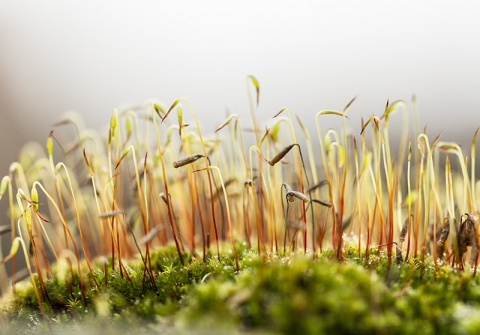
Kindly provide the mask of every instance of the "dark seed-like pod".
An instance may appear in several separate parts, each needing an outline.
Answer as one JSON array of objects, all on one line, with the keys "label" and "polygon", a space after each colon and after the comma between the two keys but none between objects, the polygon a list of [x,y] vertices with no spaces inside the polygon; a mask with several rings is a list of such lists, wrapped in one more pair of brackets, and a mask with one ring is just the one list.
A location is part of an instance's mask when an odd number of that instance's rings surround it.
[{"label": "dark seed-like pod", "polygon": [[442,228],[440,237],[438,241],[437,242],[437,246],[439,247],[443,246],[447,239],[449,235],[450,229],[450,219],[447,217],[445,220],[443,228]]},{"label": "dark seed-like pod", "polygon": [[188,156],[173,162],[173,164],[174,168],[178,168],[189,164],[194,162],[203,157],[205,156],[201,154],[194,154],[189,156]]},{"label": "dark seed-like pod", "polygon": [[402,252],[399,246],[397,244],[396,249],[396,261],[397,265],[401,264],[403,261],[403,257]]},{"label": "dark seed-like pod", "polygon": [[[34,256],[34,249],[35,245],[33,240],[30,240],[29,243],[28,254],[29,254],[31,258],[32,257]],[[33,237],[35,237],[34,235]]]},{"label": "dark seed-like pod", "polygon": [[292,144],[287,146],[283,149],[274,157],[270,160],[268,160],[268,163],[272,166],[273,166],[281,160],[293,147],[297,145],[296,143]]},{"label": "dark seed-like pod", "polygon": [[458,245],[460,256],[467,251],[467,247],[472,246],[475,239],[475,222],[474,224],[475,219],[473,215],[466,213],[466,219],[461,223],[460,228],[458,234]]},{"label": "dark seed-like pod", "polygon": [[307,202],[308,200],[307,196],[304,194],[300,192],[296,191],[290,191],[289,193],[288,191],[286,195],[287,199],[287,200],[291,201],[295,200],[292,198],[296,198],[304,202]]},{"label": "dark seed-like pod", "polygon": [[286,196],[287,201],[289,202],[293,202],[295,199],[292,195],[291,193],[287,193]]},{"label": "dark seed-like pod", "polygon": [[294,200],[294,198],[292,194],[293,190],[288,184],[284,183],[281,185],[285,188],[286,192],[286,200],[290,202],[293,202]]},{"label": "dark seed-like pod", "polygon": [[467,213],[465,214],[467,217],[464,222],[465,226],[465,234],[471,238],[472,239],[474,238],[475,222],[475,217],[471,214],[467,214]]},{"label": "dark seed-like pod", "polygon": [[409,219],[408,217],[404,222],[404,223],[401,230],[399,238],[399,242],[402,243],[404,242],[407,234],[408,229],[408,225]]}]

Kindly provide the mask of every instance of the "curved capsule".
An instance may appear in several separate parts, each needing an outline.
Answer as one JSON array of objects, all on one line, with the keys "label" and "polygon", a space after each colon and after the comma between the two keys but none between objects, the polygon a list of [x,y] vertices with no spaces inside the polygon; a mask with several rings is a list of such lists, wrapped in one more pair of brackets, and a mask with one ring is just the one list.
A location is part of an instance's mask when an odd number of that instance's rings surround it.
[{"label": "curved capsule", "polygon": [[396,247],[396,261],[397,265],[401,264],[403,261],[403,257],[402,252],[399,246],[397,244]]},{"label": "curved capsule", "polygon": [[288,184],[284,183],[281,185],[285,188],[286,194],[286,200],[289,202],[293,202],[294,200],[294,198],[291,193],[293,192],[293,190]]},{"label": "curved capsule", "polygon": [[439,247],[443,246],[449,235],[450,229],[450,220],[447,216],[447,218],[445,218],[445,222],[443,228],[442,228],[440,237],[438,241],[437,242],[437,246]]},{"label": "curved capsule", "polygon": [[308,200],[307,196],[304,194],[300,192],[296,191],[289,191],[291,192],[287,192],[286,196],[288,201],[294,201],[294,198],[296,198],[304,202],[307,202]]},{"label": "curved capsule", "polygon": [[296,143],[292,144],[287,146],[283,149],[275,156],[270,160],[267,162],[272,166],[273,166],[281,160],[293,147],[297,145]]},{"label": "curved capsule", "polygon": [[399,238],[399,242],[403,243],[405,240],[408,230],[408,226],[409,218],[407,218],[404,222],[401,230]]},{"label": "curved capsule", "polygon": [[181,159],[173,162],[173,164],[174,168],[178,168],[192,163],[205,156],[201,154],[194,154],[189,156],[188,156]]}]

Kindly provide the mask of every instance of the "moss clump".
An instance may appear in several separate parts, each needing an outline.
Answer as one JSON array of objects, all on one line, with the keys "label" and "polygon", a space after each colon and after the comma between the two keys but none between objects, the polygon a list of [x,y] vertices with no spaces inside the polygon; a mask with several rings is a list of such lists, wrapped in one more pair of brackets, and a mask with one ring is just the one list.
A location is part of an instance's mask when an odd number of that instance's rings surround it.
[{"label": "moss clump", "polygon": [[66,330],[111,333],[127,329],[142,333],[177,331],[207,332],[212,329],[227,332],[249,330],[258,332],[321,334],[337,333],[352,334],[417,334],[420,330],[424,334],[472,333],[480,328],[480,323],[467,316],[480,314],[480,286],[478,280],[468,273],[459,272],[427,262],[423,264],[413,260],[397,265],[388,266],[387,256],[380,252],[372,252],[368,262],[354,253],[345,252],[348,256],[342,264],[333,259],[328,251],[315,259],[310,255],[258,255],[239,246],[240,272],[235,272],[235,260],[230,251],[222,253],[220,259],[209,254],[205,263],[184,253],[185,266],[180,265],[175,248],[165,248],[152,253],[152,264],[155,285],[148,280],[142,261],[130,262],[124,266],[129,279],[117,270],[109,272],[105,287],[102,263],[95,263],[93,274],[101,285],[97,287],[85,266],[83,273],[85,301],[82,297],[77,274],[71,279],[67,264],[58,263],[53,270],[53,276],[44,282],[48,293],[42,297],[45,315],[40,314],[31,282],[20,283],[3,313],[2,327],[4,331],[58,333]]},{"label": "moss clump", "polygon": [[188,297],[188,307],[182,312],[185,318],[192,325],[211,313],[212,318],[229,319],[247,329],[259,327],[284,333],[309,333],[314,334],[339,332],[381,332],[385,325],[399,327],[401,323],[399,316],[389,311],[390,306],[395,301],[379,277],[354,264],[340,264],[332,262],[317,262],[301,257],[297,257],[286,265],[279,261],[274,261],[267,267],[243,272],[236,279],[235,284],[228,282],[219,283],[215,281],[196,287]]},{"label": "moss clump", "polygon": [[[48,329],[49,325],[59,323],[76,323],[96,324],[100,319],[107,324],[116,324],[120,326],[150,327],[151,323],[170,318],[182,307],[182,299],[191,287],[201,282],[203,278],[209,277],[224,281],[231,281],[235,276],[235,261],[231,254],[227,252],[219,259],[209,254],[207,263],[205,263],[184,253],[185,266],[180,265],[176,249],[172,247],[162,249],[151,254],[155,286],[144,270],[144,263],[139,260],[130,262],[125,265],[125,274],[120,272],[118,266],[112,271],[111,262],[107,262],[107,280],[105,284],[104,264],[97,262],[93,267],[94,281],[85,263],[81,269],[84,294],[82,294],[77,271],[71,276],[69,265],[66,261],[57,263],[52,270],[52,276],[44,281],[46,293],[42,293],[42,305],[45,315],[41,314],[33,287],[28,280],[17,285],[15,294],[9,297],[8,305],[4,307],[3,328],[8,329],[30,330],[44,327]],[[243,251],[244,264],[258,262],[255,253]],[[37,276],[35,276],[37,287],[41,287]]]},{"label": "moss clump", "polygon": [[479,282],[468,275],[451,272],[433,279],[434,272],[427,263],[424,279],[419,280],[421,267],[413,261],[397,266],[387,267],[387,256],[380,254],[372,258],[372,263],[377,265],[370,270],[358,264],[365,259],[352,257],[342,264],[330,260],[328,256],[316,261],[310,258],[295,256],[286,263],[278,260],[260,269],[245,271],[236,277],[235,283],[213,281],[194,288],[187,300],[188,307],[180,312],[184,320],[188,320],[189,325],[203,324],[206,326],[215,324],[217,318],[230,321],[246,329],[255,329],[260,328],[282,333],[329,334],[333,333],[356,334],[417,334],[420,328],[425,334],[456,333],[462,328],[462,322],[455,314],[461,304],[480,306],[480,300],[473,294],[468,294],[468,301],[462,301],[469,289],[475,291]]}]

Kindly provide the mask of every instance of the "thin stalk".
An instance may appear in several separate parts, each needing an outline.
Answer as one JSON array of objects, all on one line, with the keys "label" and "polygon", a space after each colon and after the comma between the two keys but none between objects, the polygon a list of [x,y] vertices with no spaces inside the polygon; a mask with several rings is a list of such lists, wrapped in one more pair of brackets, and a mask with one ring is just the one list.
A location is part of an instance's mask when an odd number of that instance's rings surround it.
[{"label": "thin stalk", "polygon": [[[258,199],[256,194],[255,189],[252,184],[251,190],[255,213],[256,220],[257,238],[257,246],[259,254],[263,254],[261,245],[261,241],[263,241],[263,228],[261,216],[258,203]],[[251,180],[253,180],[253,166],[252,151],[255,151],[260,158],[264,159],[260,152],[259,148],[255,145],[251,145],[249,150],[250,162],[250,172]],[[258,187],[261,188],[261,186]]]},{"label": "thin stalk", "polygon": [[[144,187],[142,192],[140,177],[137,161],[135,147],[131,144],[124,152],[120,160],[117,164],[116,169],[118,168],[121,161],[127,156],[129,152],[132,152],[132,160],[134,165],[135,173],[136,185],[138,192],[139,201],[139,205],[144,231],[144,236],[148,235],[150,231],[149,224],[148,196],[147,193],[147,183],[148,175],[146,165],[147,155],[145,156],[144,163]],[[156,284],[154,280],[153,274],[151,266],[151,261],[149,247],[149,242],[146,243],[145,260],[145,266],[144,270],[149,274],[150,280],[154,288],[157,289]],[[129,273],[126,273],[127,278]]]},{"label": "thin stalk", "polygon": [[[74,249],[75,255],[77,259],[77,269],[79,277],[79,284],[81,292],[82,297],[85,305],[87,303],[86,299],[84,286],[82,277],[81,272],[82,274],[80,260],[78,249],[73,236],[71,232],[66,223],[65,219],[61,216],[61,212],[58,206],[50,195],[43,186],[43,185],[36,181],[33,184],[32,188],[36,188],[38,186],[43,192],[47,197],[54,207],[59,215],[61,221],[64,228],[72,242],[72,245]],[[71,269],[72,277],[73,280],[73,269]]]},{"label": "thin stalk", "polygon": [[466,166],[464,158],[460,147],[458,144],[450,142],[438,142],[438,148],[444,151],[453,153],[457,156],[461,169],[463,179],[464,191],[464,208],[467,208],[468,213],[472,213],[476,205],[474,203],[474,196],[473,196],[469,181],[469,177]]},{"label": "thin stalk", "polygon": [[360,174],[359,165],[358,151],[356,139],[354,137],[354,147],[353,145],[354,152],[355,174],[355,178],[356,188],[355,186],[356,194],[355,192],[356,198],[354,212],[359,219],[358,226],[358,257],[362,256],[361,255],[361,246],[362,226],[362,222],[360,221],[362,216],[361,207],[360,205],[361,203],[360,189],[359,185],[360,181],[359,180],[361,176]]},{"label": "thin stalk", "polygon": [[[4,176],[2,179],[0,189],[0,200],[2,199],[4,194],[8,189],[9,207],[10,230],[11,236],[11,246],[15,238],[15,223],[14,216],[15,214],[14,209],[14,205],[12,184],[12,180],[10,176]],[[2,275],[3,283],[1,283],[1,290],[2,294],[6,293],[8,289],[8,281],[5,266],[2,266]],[[16,290],[14,277],[16,270],[16,259],[15,254],[12,259],[11,271],[12,285],[13,294]]]},{"label": "thin stalk", "polygon": [[[408,260],[409,256],[411,242],[412,224],[411,216],[412,214],[412,201],[408,201],[407,206],[408,223],[407,230],[407,246],[406,251],[405,260]],[[412,148],[411,137],[409,140],[409,146],[407,162],[407,193],[409,197],[412,195],[411,184],[411,166]]]},{"label": "thin stalk", "polygon": [[[93,192],[97,209],[99,219],[99,223],[101,235],[103,255],[104,259],[108,258],[107,257],[106,238],[103,225],[103,220],[101,217],[102,212],[100,207],[100,203],[98,198],[98,194],[94,172],[87,157],[85,147],[83,150],[83,155],[92,183]],[[108,271],[107,262],[104,262],[104,286],[107,287],[108,283]]]},{"label": "thin stalk", "polygon": [[[330,201],[332,204],[331,211],[332,209],[332,216],[334,223],[334,230],[341,231],[341,227],[342,223],[340,219],[336,214],[337,208],[337,200],[333,196],[333,182],[331,177],[330,172],[327,166],[327,161],[325,153],[325,149],[320,128],[319,119],[320,116],[329,114],[341,116],[343,118],[347,117],[345,113],[341,113],[336,111],[325,110],[317,113],[315,120],[320,147],[320,151],[321,151],[324,169],[326,179],[328,183],[331,187],[329,189],[329,193]],[[341,244],[341,235],[339,239],[334,247],[338,249]],[[339,258],[341,251],[337,249],[337,258]]]},{"label": "thin stalk", "polygon": [[[167,181],[165,165],[163,157],[163,153],[162,149],[160,136],[158,127],[155,115],[156,113],[154,108],[152,108],[152,115],[155,132],[157,143],[157,147],[159,155],[162,171],[162,177],[166,194],[168,195],[169,193],[168,185]],[[167,203],[167,209],[170,226],[171,227],[174,240],[178,256],[183,267],[184,261],[182,255],[176,233],[174,225],[173,220],[170,203],[170,199],[167,195],[166,199]]]},{"label": "thin stalk", "polygon": [[471,149],[471,187],[470,187],[472,194],[472,200],[473,206],[472,210],[476,212],[478,211],[478,206],[476,197],[475,178],[475,172],[476,168],[475,165],[476,149],[475,151],[476,146],[476,142],[477,136],[480,130],[480,128],[478,128],[475,132],[475,133],[472,140]]},{"label": "thin stalk", "polygon": [[[299,124],[304,134],[306,142],[309,162],[310,164],[310,170],[312,174],[313,182],[314,186],[318,183],[317,168],[316,170],[315,157],[313,151],[312,143],[310,134],[306,128],[303,124],[299,116],[297,114],[296,116]],[[315,218],[314,209],[312,206],[312,244],[313,254],[316,254],[315,231],[314,226],[315,228]],[[317,222],[320,222],[320,212],[317,212],[317,217],[316,215]],[[315,192],[315,198],[319,198],[319,192],[317,189]]]},{"label": "thin stalk", "polygon": [[84,238],[82,230],[80,216],[77,202],[74,189],[73,188],[71,179],[67,168],[64,163],[61,162],[57,164],[56,169],[57,173],[62,167],[64,169],[72,196],[74,204],[76,218],[81,244],[83,255],[85,259],[91,276],[96,286],[99,288],[99,284],[97,282],[92,269],[86,249],[85,244]]},{"label": "thin stalk", "polygon": [[[182,100],[186,101],[188,105],[195,122],[201,145],[204,155],[205,168],[209,167],[210,163],[208,159],[208,155],[203,137],[199,123],[195,113],[193,107],[190,102],[187,98],[178,98],[172,105],[162,120],[162,122],[166,119],[169,114],[178,103]],[[211,201],[210,200],[211,208],[211,214],[215,232],[215,236],[217,244],[217,253],[220,260],[218,232],[216,219],[214,202],[213,195],[214,194],[213,189],[212,177],[211,176],[210,171],[207,171],[208,182],[209,186],[209,194]]]},{"label": "thin stalk", "polygon": [[[231,221],[230,209],[229,205],[228,198],[225,187],[220,169],[216,166],[208,166],[208,170],[216,170],[219,176],[222,189],[224,195],[224,199],[227,212],[227,220],[228,222],[231,241],[233,251],[236,264],[236,268],[237,272],[240,270],[237,252],[235,245],[232,222]],[[199,171],[201,170],[197,170],[195,171]],[[200,169],[203,170],[205,169]]]},{"label": "thin stalk", "polygon": [[[13,255],[11,250],[11,256],[15,255],[16,254],[16,250],[18,250],[18,243],[20,243],[21,244],[25,259],[30,278],[39,306],[40,311],[43,317],[46,319],[45,311],[43,305],[33,274],[31,267],[27,249],[25,245],[25,244],[20,227],[20,223],[21,219],[20,218],[17,222],[18,232],[19,230],[19,237],[14,238],[14,243],[12,243],[12,249],[15,249]],[[1,261],[4,262],[8,259],[5,259]],[[19,241],[16,244],[15,241]]]},{"label": "thin stalk", "polygon": [[[303,193],[305,192],[303,177],[302,166],[300,156],[300,148],[298,145],[296,134],[294,128],[293,120],[289,108],[284,108],[278,113],[273,117],[276,117],[282,113],[283,111],[287,112],[289,117],[290,123],[291,132],[293,140],[293,143],[297,143],[297,148],[295,156],[296,160],[296,167],[298,171],[299,177],[298,177],[300,188],[300,192]],[[305,255],[307,251],[307,228],[306,215],[303,215],[304,231],[303,238],[304,250]],[[302,212],[305,213],[305,203],[302,203]],[[308,183],[308,176],[307,181]]]},{"label": "thin stalk", "polygon": [[[53,144],[52,139],[53,135],[53,131],[51,131],[48,137],[46,145],[47,152],[52,174],[54,177],[54,183],[57,195],[57,198],[61,212],[59,213],[65,221],[66,216],[65,213],[65,207],[58,179],[56,176],[55,165],[53,159]],[[63,228],[64,238],[66,248],[69,249],[68,234],[64,226]],[[73,277],[73,272],[72,275]]]}]

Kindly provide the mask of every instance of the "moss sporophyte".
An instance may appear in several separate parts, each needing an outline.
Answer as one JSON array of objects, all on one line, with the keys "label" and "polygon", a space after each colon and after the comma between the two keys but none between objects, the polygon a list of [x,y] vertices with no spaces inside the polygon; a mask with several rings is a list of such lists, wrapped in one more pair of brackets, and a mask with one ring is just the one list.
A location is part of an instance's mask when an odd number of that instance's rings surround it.
[{"label": "moss sporophyte", "polygon": [[[253,76],[247,77],[252,127],[240,124],[248,121],[233,113],[212,134],[204,135],[189,99],[179,98],[168,109],[155,103],[112,113],[106,136],[82,127],[72,113],[59,122],[47,138],[46,149],[32,144],[25,147],[0,183],[0,197],[9,207],[0,233],[11,243],[11,252],[1,260],[0,275],[4,303],[0,321],[5,331],[54,331],[71,327],[100,325],[105,332],[127,324],[139,331],[211,330],[295,333],[417,333],[473,333],[480,327],[480,288],[477,276],[478,214],[480,184],[475,175],[476,131],[469,152],[463,152],[459,145],[408,127],[410,111],[405,101],[388,102],[381,114],[362,122],[359,134],[348,131],[350,101],[342,111],[322,110],[314,118],[318,140],[313,139],[301,119],[285,107],[273,115],[268,127],[260,127],[255,115],[260,99],[260,85]],[[389,134],[389,120],[399,112],[403,115],[402,133],[393,146]],[[341,121],[340,129],[323,129],[327,117]]]}]

